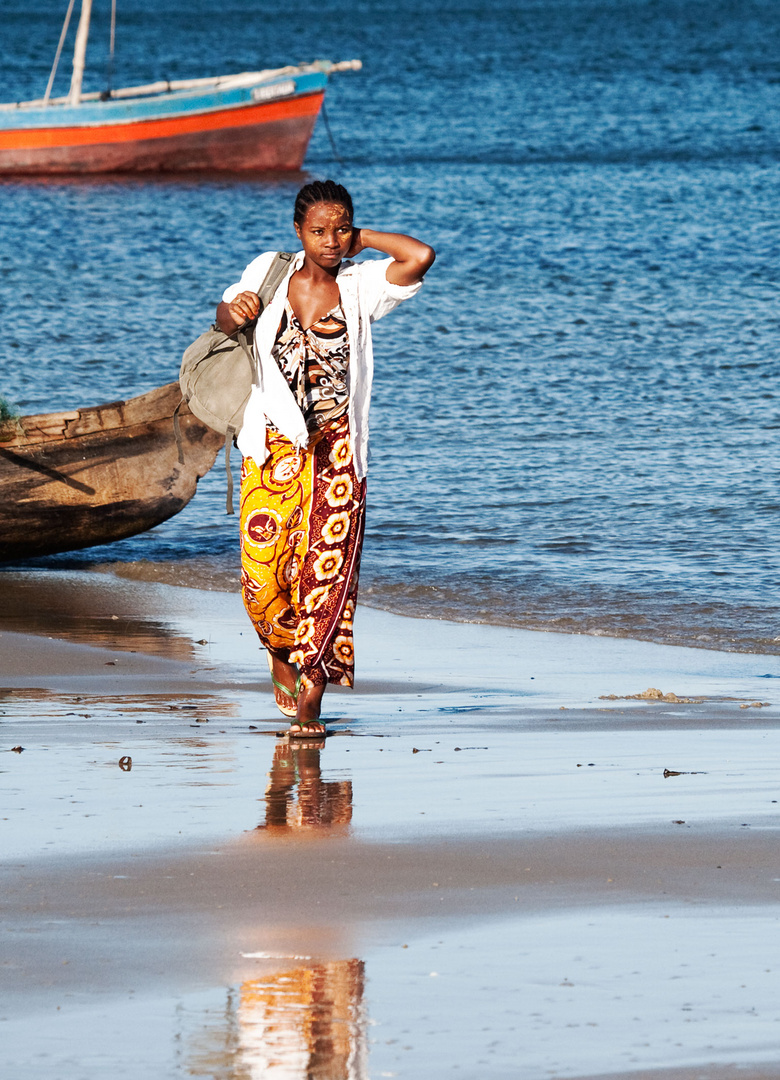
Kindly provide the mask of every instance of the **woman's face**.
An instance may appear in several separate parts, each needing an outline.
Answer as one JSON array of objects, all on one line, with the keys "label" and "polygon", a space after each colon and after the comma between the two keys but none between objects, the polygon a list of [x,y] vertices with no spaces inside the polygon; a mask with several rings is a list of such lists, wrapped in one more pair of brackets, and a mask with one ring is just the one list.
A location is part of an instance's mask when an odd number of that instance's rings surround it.
[{"label": "woman's face", "polygon": [[307,212],[302,225],[295,224],[296,232],[307,257],[320,267],[327,269],[337,267],[351,249],[353,231],[352,222],[346,208],[340,203],[323,202],[313,205]]}]

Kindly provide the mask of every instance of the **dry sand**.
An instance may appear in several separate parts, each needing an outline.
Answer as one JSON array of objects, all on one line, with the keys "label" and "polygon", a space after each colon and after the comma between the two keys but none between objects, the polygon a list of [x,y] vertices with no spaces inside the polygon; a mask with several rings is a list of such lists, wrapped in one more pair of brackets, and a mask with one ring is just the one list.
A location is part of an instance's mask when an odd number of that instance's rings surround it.
[{"label": "dry sand", "polygon": [[[103,574],[4,573],[0,644],[0,740],[3,922],[0,1075],[19,1080],[218,1078],[465,1077],[720,1080],[780,1076],[780,1010],[777,731],[779,658],[411,620],[363,609],[357,623],[359,690],[326,699],[335,734],[322,748],[279,741],[267,676],[236,596],[122,581]],[[650,686],[700,703],[631,700]]]}]

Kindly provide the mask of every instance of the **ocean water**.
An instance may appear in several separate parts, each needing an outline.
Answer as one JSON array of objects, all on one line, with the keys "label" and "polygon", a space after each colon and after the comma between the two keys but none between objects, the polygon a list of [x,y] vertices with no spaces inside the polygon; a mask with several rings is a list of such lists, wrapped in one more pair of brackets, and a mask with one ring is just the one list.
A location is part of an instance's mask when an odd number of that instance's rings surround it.
[{"label": "ocean water", "polygon": [[[780,652],[778,432],[780,347],[780,8],[771,0],[560,0],[471,2],[352,0],[224,3],[120,1],[114,85],[253,69],[320,57],[364,60],[364,70],[332,79],[325,104],[333,140],[320,119],[301,176],[0,182],[0,299],[5,315],[1,392],[26,413],[128,397],[176,377],[181,352],[209,322],[222,290],[260,250],[292,245],[291,202],[305,176],[333,176],[351,187],[359,223],[414,233],[436,246],[438,258],[419,297],[376,326],[377,373],[372,411],[372,466],[361,597],[370,604],[410,614],[650,639],[741,651]],[[224,517],[224,476],[217,466],[186,511],[151,532],[110,546],[44,561],[58,568],[111,565],[117,572],[230,589],[237,578],[236,520]],[[5,0],[0,48],[0,100],[43,94],[66,3]],[[96,0],[87,88],[102,88],[106,65],[108,0]],[[68,87],[64,69],[54,92]]]}]

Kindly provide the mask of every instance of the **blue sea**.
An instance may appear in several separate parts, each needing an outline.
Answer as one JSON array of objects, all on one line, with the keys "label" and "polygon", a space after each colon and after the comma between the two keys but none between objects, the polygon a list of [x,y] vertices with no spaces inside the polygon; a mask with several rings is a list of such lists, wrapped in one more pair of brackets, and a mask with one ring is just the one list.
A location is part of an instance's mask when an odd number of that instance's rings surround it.
[{"label": "blue sea", "polygon": [[[320,58],[363,60],[363,72],[333,77],[318,126],[302,173],[288,177],[15,181],[0,182],[0,300],[4,314],[1,392],[26,414],[129,397],[175,378],[182,350],[210,321],[221,292],[259,251],[294,245],[290,213],[296,190],[309,177],[335,177],[352,190],[359,224],[414,233],[435,246],[439,256],[419,297],[376,326],[377,376],[373,406],[369,517],[360,595],[369,604],[415,615],[637,638],[737,651],[780,652],[778,435],[780,428],[780,8],[774,0],[453,0],[237,1],[119,0],[114,86],[249,70]],[[113,545],[29,565],[99,568],[211,588],[236,587],[236,520],[224,516],[224,473],[216,467],[185,512],[149,533]],[[0,101],[42,96],[66,7],[65,0],[4,0],[0,52]],[[96,0],[86,89],[106,84],[109,2]],[[54,92],[66,92],[69,74],[64,61]]]}]

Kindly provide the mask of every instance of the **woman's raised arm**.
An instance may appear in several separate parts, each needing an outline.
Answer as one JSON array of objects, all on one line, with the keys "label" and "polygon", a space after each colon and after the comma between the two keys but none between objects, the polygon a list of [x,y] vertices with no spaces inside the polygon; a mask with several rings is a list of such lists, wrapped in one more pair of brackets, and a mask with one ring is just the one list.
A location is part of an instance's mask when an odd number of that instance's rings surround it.
[{"label": "woman's raised arm", "polygon": [[355,257],[361,250],[374,249],[392,257],[394,261],[387,269],[387,280],[393,284],[410,285],[420,281],[435,260],[436,254],[433,248],[419,240],[403,234],[383,232],[365,228],[354,228],[353,241],[347,257]]}]

